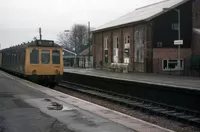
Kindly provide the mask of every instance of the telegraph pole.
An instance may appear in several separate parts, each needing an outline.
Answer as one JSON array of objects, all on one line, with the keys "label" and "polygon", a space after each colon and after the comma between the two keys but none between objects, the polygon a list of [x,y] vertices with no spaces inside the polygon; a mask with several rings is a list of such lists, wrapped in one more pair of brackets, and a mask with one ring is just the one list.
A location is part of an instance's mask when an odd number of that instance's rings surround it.
[{"label": "telegraph pole", "polygon": [[42,36],[41,31],[42,33],[41,28],[39,28],[39,32],[40,40],[42,40]]},{"label": "telegraph pole", "polygon": [[88,22],[88,41],[89,49],[88,60],[88,64],[90,64],[90,22]]},{"label": "telegraph pole", "polygon": [[[181,22],[180,17],[180,9],[176,9],[176,10],[178,14],[178,40],[182,39],[180,37],[180,22],[181,24],[180,20]],[[181,74],[181,69],[180,71],[181,66],[180,55],[180,43],[178,46],[178,66],[180,74]]]}]

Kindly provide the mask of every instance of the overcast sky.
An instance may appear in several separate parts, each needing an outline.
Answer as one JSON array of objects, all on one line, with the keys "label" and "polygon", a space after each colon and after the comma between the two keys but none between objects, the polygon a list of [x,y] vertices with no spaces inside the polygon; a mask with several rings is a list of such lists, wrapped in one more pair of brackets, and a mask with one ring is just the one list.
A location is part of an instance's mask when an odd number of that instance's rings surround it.
[{"label": "overcast sky", "polygon": [[43,39],[52,39],[56,41],[58,33],[66,30],[70,29],[73,24],[87,24],[89,20],[91,22],[91,26],[95,28],[100,26],[129,12],[134,10],[136,8],[150,4],[155,2],[162,1],[160,0],[101,0],[0,0],[0,40],[1,48],[4,48],[24,42],[32,40],[34,36],[38,37],[38,28],[42,26]]}]

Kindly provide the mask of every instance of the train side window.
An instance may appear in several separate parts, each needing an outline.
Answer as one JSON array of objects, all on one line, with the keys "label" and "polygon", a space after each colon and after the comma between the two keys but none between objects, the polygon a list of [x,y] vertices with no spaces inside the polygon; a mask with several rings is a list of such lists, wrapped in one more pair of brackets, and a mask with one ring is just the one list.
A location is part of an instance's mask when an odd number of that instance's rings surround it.
[{"label": "train side window", "polygon": [[39,50],[35,49],[34,49],[30,51],[30,64],[39,64]]},{"label": "train side window", "polygon": [[60,50],[52,50],[52,63],[55,64],[60,64]]},{"label": "train side window", "polygon": [[50,64],[50,50],[41,50],[41,56],[42,64]]}]

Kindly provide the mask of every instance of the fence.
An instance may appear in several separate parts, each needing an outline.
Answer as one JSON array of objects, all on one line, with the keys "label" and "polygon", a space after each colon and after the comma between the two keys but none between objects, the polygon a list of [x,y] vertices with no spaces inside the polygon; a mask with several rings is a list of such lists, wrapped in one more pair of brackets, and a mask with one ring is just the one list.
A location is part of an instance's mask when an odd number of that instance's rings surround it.
[{"label": "fence", "polygon": [[79,56],[81,57],[77,57],[64,59],[64,67],[68,67],[81,68],[91,68],[93,65],[93,59],[91,55],[90,60],[89,62],[88,57],[89,56]]}]

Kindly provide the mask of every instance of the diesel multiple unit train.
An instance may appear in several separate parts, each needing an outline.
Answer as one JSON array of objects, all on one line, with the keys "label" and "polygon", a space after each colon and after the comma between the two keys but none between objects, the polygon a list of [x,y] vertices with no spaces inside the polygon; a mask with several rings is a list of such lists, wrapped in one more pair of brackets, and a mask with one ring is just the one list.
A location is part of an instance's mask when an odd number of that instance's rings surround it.
[{"label": "diesel multiple unit train", "polygon": [[61,81],[63,73],[63,56],[62,47],[54,43],[54,41],[48,40],[37,40],[19,45],[4,49],[0,51],[0,67],[1,69],[14,74],[25,77],[35,82],[45,84],[43,85],[50,86],[54,85],[60,82]]}]

